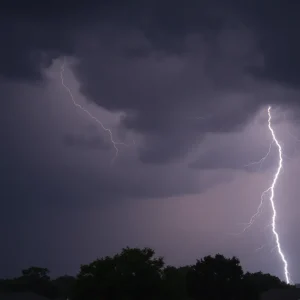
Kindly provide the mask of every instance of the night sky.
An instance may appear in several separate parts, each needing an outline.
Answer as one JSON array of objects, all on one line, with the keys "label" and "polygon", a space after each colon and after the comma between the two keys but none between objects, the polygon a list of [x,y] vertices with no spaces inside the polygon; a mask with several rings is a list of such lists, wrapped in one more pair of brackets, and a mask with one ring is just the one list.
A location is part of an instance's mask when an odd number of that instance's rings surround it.
[{"label": "night sky", "polygon": [[[278,164],[278,150],[273,144],[269,157],[260,164],[245,165],[260,160],[268,152],[272,139],[267,126],[267,107],[271,104],[274,129],[283,148],[284,170],[275,189],[275,201],[278,213],[277,226],[293,282],[300,282],[299,243],[300,209],[299,189],[300,163],[300,82],[299,1],[235,0],[222,1],[114,0],[110,1],[56,2],[12,1],[3,5],[0,14],[0,135],[1,140],[0,181],[1,202],[0,217],[0,277],[17,276],[22,268],[34,265],[50,268],[52,276],[77,273],[81,264],[90,262],[98,257],[116,254],[123,246],[152,247],[170,264],[177,266],[193,263],[205,255],[220,253],[239,258],[245,270],[268,272],[284,279],[282,263],[278,255],[270,226],[271,215],[270,204],[266,197],[262,213],[245,233],[239,234],[256,211],[262,192],[269,187]],[[118,145],[119,153],[114,161],[115,151],[108,132],[75,105],[59,77],[65,59],[64,84],[70,89],[75,101],[112,131],[114,141],[123,142],[128,146]]]}]

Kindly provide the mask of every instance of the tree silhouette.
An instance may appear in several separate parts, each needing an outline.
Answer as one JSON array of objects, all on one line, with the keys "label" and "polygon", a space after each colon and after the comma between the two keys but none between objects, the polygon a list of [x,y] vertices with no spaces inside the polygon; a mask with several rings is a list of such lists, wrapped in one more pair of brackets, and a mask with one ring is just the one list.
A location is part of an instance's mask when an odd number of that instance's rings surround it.
[{"label": "tree silhouette", "polygon": [[42,280],[50,280],[49,274],[49,270],[46,268],[34,267],[34,266],[27,269],[22,270],[22,272],[23,278],[29,281]]},{"label": "tree silhouette", "polygon": [[187,299],[186,282],[186,278],[189,271],[190,273],[191,267],[188,266],[184,267],[176,268],[172,266],[169,266],[164,269],[163,284],[165,290],[164,293],[166,299],[174,299],[172,300]]},{"label": "tree silhouette", "polygon": [[247,272],[244,276],[243,279],[243,283],[244,299],[247,300],[253,300],[257,299],[258,300],[260,298],[260,294],[266,291],[272,289],[284,288],[288,288],[292,287],[288,285],[284,282],[283,282],[278,278],[269,274],[264,274],[261,272],[251,273]]},{"label": "tree silhouette", "polygon": [[19,279],[19,281],[23,287],[23,289],[27,291],[31,291],[39,295],[44,296],[49,298],[53,298],[55,297],[57,293],[50,279],[49,273],[50,273],[48,269],[46,268],[42,268],[33,266],[29,268],[22,270],[22,275]]},{"label": "tree silhouette", "polygon": [[106,257],[95,261],[88,265],[82,265],[78,278],[76,289],[76,299],[98,299],[101,297],[104,299],[153,299],[158,296],[161,290],[161,279],[163,272],[164,263],[162,257],[155,258],[155,251],[149,248],[140,249],[136,248],[124,248],[121,253],[111,257]]},{"label": "tree silhouette", "polygon": [[49,270],[46,268],[34,267],[34,266],[27,269],[22,270],[22,276],[12,279],[8,279],[3,281],[0,287],[2,291],[10,292],[8,291],[17,292],[33,292],[39,295],[44,296],[49,298],[53,298],[57,296],[57,292],[50,279],[49,274]]},{"label": "tree silhouette", "polygon": [[56,295],[62,297],[67,298],[71,296],[76,283],[76,278],[72,276],[65,275],[57,278],[52,281],[54,287],[56,291]]},{"label": "tree silhouette", "polygon": [[244,274],[239,260],[235,257],[227,258],[220,254],[213,256],[208,256],[196,261],[195,265],[176,268],[172,266],[164,267],[164,261],[162,257],[156,257],[154,249],[149,248],[126,248],[116,255],[97,259],[89,264],[81,265],[79,274],[75,277],[65,275],[51,280],[48,268],[32,267],[24,270],[19,278],[0,280],[0,292],[20,292],[29,291],[53,299],[60,297],[76,300],[176,300],[198,300],[234,300],[238,299],[249,300],[258,300],[262,293],[271,289],[284,289],[294,287],[284,283],[278,278],[269,274],[265,274],[261,272]]},{"label": "tree silhouette", "polygon": [[238,299],[240,295],[240,288],[243,275],[243,271],[239,261],[236,257],[226,258],[222,255],[218,254],[215,257],[207,256],[197,262],[188,273],[187,278],[187,287],[189,296],[194,299],[207,299],[211,300],[220,299]]}]

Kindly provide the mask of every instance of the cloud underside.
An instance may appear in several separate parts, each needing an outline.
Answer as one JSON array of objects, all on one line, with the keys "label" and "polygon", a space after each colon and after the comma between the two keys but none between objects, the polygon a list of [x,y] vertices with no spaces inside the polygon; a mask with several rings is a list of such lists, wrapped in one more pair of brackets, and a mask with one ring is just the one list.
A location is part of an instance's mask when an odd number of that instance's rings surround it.
[{"label": "cloud underside", "polygon": [[[51,65],[54,59],[65,56],[76,58],[76,64],[70,65],[80,85],[80,90],[87,100],[113,112],[125,112],[121,125],[128,130],[142,135],[144,142],[139,151],[140,159],[145,163],[162,163],[171,162],[182,158],[203,141],[207,133],[225,133],[242,130],[249,121],[261,108],[268,104],[297,107],[297,92],[290,96],[291,90],[297,89],[298,81],[297,71],[299,65],[297,36],[294,31],[296,27],[287,25],[295,19],[286,16],[282,27],[281,10],[275,5],[270,9],[257,1],[252,1],[250,6],[241,7],[238,1],[232,1],[226,6],[219,1],[205,1],[201,4],[186,5],[183,11],[180,1],[176,4],[169,2],[160,5],[157,1],[146,1],[143,6],[134,0],[129,8],[116,1],[118,9],[113,9],[110,3],[103,7],[95,5],[78,10],[71,8],[67,19],[64,10],[55,13],[51,7],[36,7],[41,12],[33,14],[30,23],[26,17],[13,18],[13,10],[2,20],[5,45],[0,51],[0,75],[11,80],[34,82],[43,79],[43,70]],[[85,146],[93,148],[109,147],[96,140],[67,136],[64,141],[69,145]],[[42,19],[48,8],[50,17]],[[267,25],[261,20],[268,20]],[[284,42],[289,39],[289,46]],[[177,13],[168,14],[171,10]]]}]

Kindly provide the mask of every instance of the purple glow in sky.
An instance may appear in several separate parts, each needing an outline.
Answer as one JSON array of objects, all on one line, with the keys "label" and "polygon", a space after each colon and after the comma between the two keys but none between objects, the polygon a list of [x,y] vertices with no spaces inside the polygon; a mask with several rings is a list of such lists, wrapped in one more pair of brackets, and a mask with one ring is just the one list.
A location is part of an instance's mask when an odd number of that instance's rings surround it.
[{"label": "purple glow in sky", "polygon": [[[280,255],[274,249],[275,244],[270,223],[272,212],[268,201],[264,201],[261,213],[250,228],[238,235],[256,211],[263,191],[271,184],[278,166],[278,150],[273,142],[270,154],[261,164],[250,164],[259,160],[268,152],[272,137],[268,128],[267,107],[272,105],[272,125],[282,148],[284,168],[277,183],[274,198],[277,212],[276,226],[293,281],[300,281],[300,272],[297,267],[300,244],[297,239],[300,206],[298,194],[300,162],[299,97],[299,45],[297,31],[299,4],[289,7],[282,0],[270,7],[255,0],[242,6],[239,1],[224,2],[216,0],[185,4],[181,1],[146,1],[142,3],[134,0],[127,6],[115,0],[107,4],[96,2],[87,6],[58,11],[50,5],[36,6],[29,14],[26,7],[6,7],[0,20],[5,48],[0,49],[0,76],[2,157],[1,168],[1,227],[0,276],[16,276],[21,269],[30,265],[47,266],[53,274],[76,273],[81,263],[89,262],[97,257],[113,254],[126,246],[150,246],[166,258],[166,262],[175,265],[189,264],[205,255],[219,253],[238,256],[245,270],[269,272],[285,280]],[[111,130],[112,136],[80,109],[76,108],[61,81],[61,68],[65,57],[67,62],[64,66],[63,79],[77,103]],[[116,152],[111,140],[124,143],[129,147],[119,145],[117,159],[111,164]]]}]

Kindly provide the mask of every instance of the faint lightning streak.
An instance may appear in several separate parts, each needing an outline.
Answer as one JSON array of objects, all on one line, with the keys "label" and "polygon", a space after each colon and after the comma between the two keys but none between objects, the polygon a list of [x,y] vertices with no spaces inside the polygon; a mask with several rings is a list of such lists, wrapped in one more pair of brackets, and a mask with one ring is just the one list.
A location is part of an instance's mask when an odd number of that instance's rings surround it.
[{"label": "faint lightning streak", "polygon": [[295,140],[297,141],[295,142],[300,142],[300,139],[292,134],[288,129],[287,133]]},{"label": "faint lightning streak", "polygon": [[275,237],[276,243],[276,247],[277,249],[284,266],[284,273],[286,281],[289,285],[290,281],[288,269],[288,264],[284,254],[283,254],[281,246],[280,241],[279,235],[276,229],[276,219],[277,213],[274,201],[274,190],[279,177],[280,173],[282,169],[282,161],[283,163],[282,154],[282,148],[279,142],[276,137],[274,130],[271,123],[272,119],[271,112],[271,106],[269,106],[268,109],[268,127],[271,133],[273,140],[275,143],[278,149],[279,158],[278,167],[273,179],[273,181],[271,185],[268,189],[268,191],[269,189],[271,194],[269,199],[271,204],[273,214],[272,217],[272,231]]},{"label": "faint lightning streak", "polygon": [[255,248],[255,252],[257,252],[261,250],[266,247],[266,244],[265,244],[261,246],[256,249]]},{"label": "faint lightning streak", "polygon": [[200,120],[205,120],[206,118],[207,117],[203,117],[199,116],[201,117],[196,117],[193,119]]},{"label": "faint lightning streak", "polygon": [[[264,198],[265,194],[269,192],[271,188],[272,187],[270,187],[261,194],[261,200],[259,205],[255,214],[251,217],[249,222],[245,224],[246,226],[240,234],[244,233],[244,232],[252,226],[255,220],[261,213],[264,202]],[[248,167],[255,164],[259,164],[260,165],[259,169],[260,169],[263,163],[267,158],[269,155],[271,151],[272,146],[274,142],[273,140],[270,144],[268,151],[264,157],[263,157],[258,161],[252,162],[244,166],[244,167]]]},{"label": "faint lightning streak", "polygon": [[212,114],[210,114],[206,116],[200,116],[192,117],[188,117],[188,119],[199,120],[206,120],[212,116]]},{"label": "faint lightning streak", "polygon": [[259,169],[261,168],[262,164],[267,158],[269,155],[271,151],[272,146],[274,142],[273,140],[270,144],[268,151],[265,156],[260,159],[259,161],[255,161],[250,163],[246,165],[244,165],[244,167],[248,167],[252,165],[258,164],[260,165]]},{"label": "faint lightning streak", "polygon": [[243,229],[242,233],[243,233],[252,226],[256,218],[260,215],[264,201],[264,195],[270,191],[271,189],[271,187],[269,188],[263,192],[261,196],[261,200],[256,212],[251,218],[249,222],[248,222],[246,227]]},{"label": "faint lightning streak", "polygon": [[112,161],[112,164],[118,155],[119,151],[117,145],[121,145],[128,146],[127,144],[119,142],[114,141],[112,131],[108,128],[105,127],[101,121],[94,116],[87,110],[75,101],[74,97],[70,89],[64,82],[64,78],[63,74],[65,70],[65,56],[64,59],[63,63],[61,67],[60,78],[61,76],[61,82],[64,87],[67,91],[75,107],[80,109],[84,112],[92,119],[98,123],[102,128],[105,131],[109,133],[111,143],[112,143],[115,150],[116,151],[115,156]]}]

